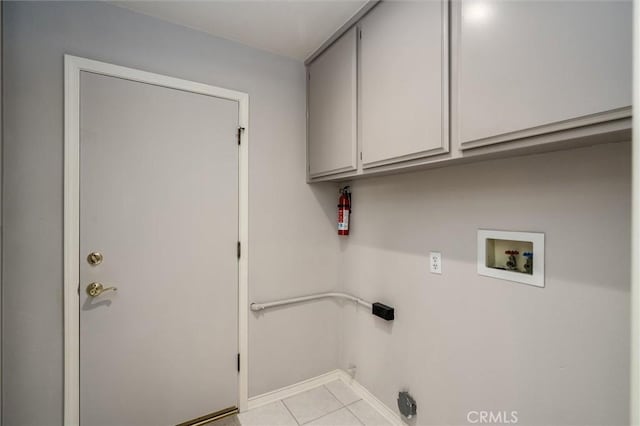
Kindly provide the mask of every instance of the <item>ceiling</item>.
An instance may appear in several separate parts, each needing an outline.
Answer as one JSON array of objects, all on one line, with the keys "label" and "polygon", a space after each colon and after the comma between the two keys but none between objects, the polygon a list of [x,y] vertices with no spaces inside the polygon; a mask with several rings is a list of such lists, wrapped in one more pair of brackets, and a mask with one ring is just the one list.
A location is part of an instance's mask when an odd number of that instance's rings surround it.
[{"label": "ceiling", "polygon": [[144,0],[142,1],[112,1],[113,4],[227,39],[236,41],[253,47],[300,60],[304,60],[320,46],[367,3],[367,0],[219,0],[197,1],[189,0],[155,1]]}]

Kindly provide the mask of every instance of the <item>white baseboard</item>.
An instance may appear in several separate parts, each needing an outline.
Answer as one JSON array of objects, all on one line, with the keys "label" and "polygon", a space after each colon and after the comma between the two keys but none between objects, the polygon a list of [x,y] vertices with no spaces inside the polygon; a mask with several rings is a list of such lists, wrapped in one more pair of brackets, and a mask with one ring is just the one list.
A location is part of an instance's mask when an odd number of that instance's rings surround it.
[{"label": "white baseboard", "polygon": [[248,403],[248,410],[256,408],[306,391],[331,382],[337,380],[341,380],[365,401],[369,404],[394,426],[407,426],[400,416],[394,411],[383,403],[345,371],[340,369],[336,369],[325,374],[290,385],[264,394],[249,398]]},{"label": "white baseboard", "polygon": [[337,369],[313,378],[309,379],[272,391],[254,397],[250,397],[248,401],[248,410],[250,410],[273,402],[287,398],[296,394],[301,393],[341,378],[342,373],[347,374],[340,370]]}]

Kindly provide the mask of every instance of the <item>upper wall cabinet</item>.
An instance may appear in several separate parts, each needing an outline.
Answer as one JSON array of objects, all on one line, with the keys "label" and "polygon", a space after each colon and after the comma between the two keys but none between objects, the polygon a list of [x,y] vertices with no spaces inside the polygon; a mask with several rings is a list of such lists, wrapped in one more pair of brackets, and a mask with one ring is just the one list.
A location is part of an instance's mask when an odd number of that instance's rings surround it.
[{"label": "upper wall cabinet", "polygon": [[452,138],[462,150],[628,117],[631,113],[632,49],[632,1],[546,1],[463,0],[453,3]]},{"label": "upper wall cabinet", "polygon": [[360,97],[362,162],[364,169],[448,152],[448,37],[448,3],[444,1],[413,1],[407,2],[383,1],[361,20],[360,61],[361,92]]},{"label": "upper wall cabinet", "polygon": [[356,54],[357,44],[356,29],[352,28],[308,66],[308,156],[310,177],[317,177],[356,170],[357,164],[357,58]]}]

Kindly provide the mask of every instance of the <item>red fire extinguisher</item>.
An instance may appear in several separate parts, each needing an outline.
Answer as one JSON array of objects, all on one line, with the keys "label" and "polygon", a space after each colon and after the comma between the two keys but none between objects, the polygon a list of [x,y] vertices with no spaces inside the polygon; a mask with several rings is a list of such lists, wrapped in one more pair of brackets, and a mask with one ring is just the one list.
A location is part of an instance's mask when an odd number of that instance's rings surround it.
[{"label": "red fire extinguisher", "polygon": [[338,235],[349,235],[349,224],[351,209],[351,193],[348,185],[345,187],[340,189],[340,195],[338,205]]}]

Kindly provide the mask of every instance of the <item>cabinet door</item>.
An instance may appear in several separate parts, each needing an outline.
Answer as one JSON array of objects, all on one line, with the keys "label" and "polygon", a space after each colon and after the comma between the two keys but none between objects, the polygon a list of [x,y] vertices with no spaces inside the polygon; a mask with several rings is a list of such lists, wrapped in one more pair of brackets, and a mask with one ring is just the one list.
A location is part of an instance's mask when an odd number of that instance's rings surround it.
[{"label": "cabinet door", "polygon": [[630,116],[632,69],[632,1],[550,1],[462,0],[455,3],[453,26],[453,137],[462,149],[477,147],[626,117]]},{"label": "cabinet door", "polygon": [[360,54],[362,155],[364,168],[424,157],[448,151],[448,78],[447,25],[448,3],[444,1],[383,1],[370,12],[361,22]]},{"label": "cabinet door", "polygon": [[355,28],[349,31],[312,62],[308,69],[309,87],[308,100],[308,147],[309,177],[315,177],[355,170],[357,166],[356,107],[357,100],[356,33]]}]

